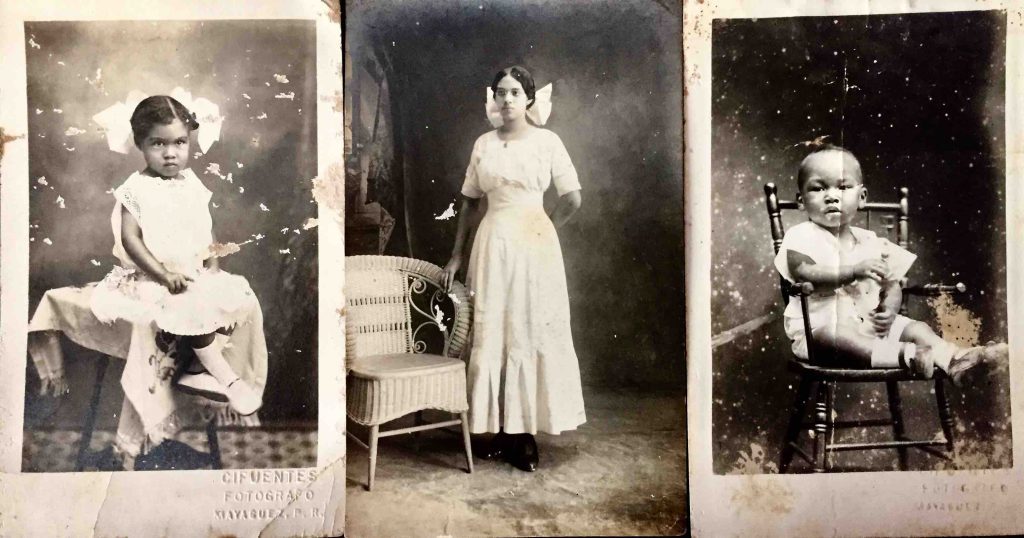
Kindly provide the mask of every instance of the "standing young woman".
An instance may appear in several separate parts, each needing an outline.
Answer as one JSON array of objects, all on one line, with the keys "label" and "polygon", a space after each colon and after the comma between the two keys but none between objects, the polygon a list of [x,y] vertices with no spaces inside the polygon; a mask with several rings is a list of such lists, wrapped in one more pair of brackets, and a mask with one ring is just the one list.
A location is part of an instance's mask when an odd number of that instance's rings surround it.
[{"label": "standing young woman", "polygon": [[[487,211],[477,230],[468,265],[467,283],[474,301],[474,322],[468,372],[471,433],[497,433],[481,455],[484,459],[502,457],[523,471],[535,471],[540,461],[534,435],[539,431],[555,435],[586,422],[578,363],[572,342],[567,289],[561,249],[555,229],[568,221],[581,205],[580,186],[575,169],[558,135],[541,127],[547,115],[539,109],[534,79],[525,68],[516,65],[499,71],[489,88],[495,100],[488,110],[497,129],[481,135],[475,142],[462,190],[463,198],[452,257],[445,268],[445,286],[450,286],[462,264],[471,217],[485,196]],[[553,182],[560,198],[550,217],[543,208],[543,195]]]}]

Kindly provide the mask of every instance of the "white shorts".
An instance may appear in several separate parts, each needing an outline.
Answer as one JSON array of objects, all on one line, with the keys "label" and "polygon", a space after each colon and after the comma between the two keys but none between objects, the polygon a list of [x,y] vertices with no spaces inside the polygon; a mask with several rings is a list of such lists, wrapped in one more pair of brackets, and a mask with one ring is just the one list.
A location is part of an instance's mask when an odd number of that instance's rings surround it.
[{"label": "white shorts", "polygon": [[[804,361],[808,360],[808,355],[806,337],[804,330],[802,317],[794,318],[784,317],[784,326],[787,334],[792,342],[792,351],[796,357]],[[888,341],[894,341],[898,342],[907,326],[915,320],[898,314],[895,318],[888,334],[883,340]],[[876,337],[870,323],[864,322],[861,325],[861,332],[866,335]]]}]

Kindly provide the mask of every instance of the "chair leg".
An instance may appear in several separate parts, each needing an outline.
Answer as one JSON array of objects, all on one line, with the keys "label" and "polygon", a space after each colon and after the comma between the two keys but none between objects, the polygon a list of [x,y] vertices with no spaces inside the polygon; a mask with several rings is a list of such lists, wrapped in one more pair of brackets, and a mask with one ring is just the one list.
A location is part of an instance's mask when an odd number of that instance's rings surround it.
[{"label": "chair leg", "polygon": [[471,444],[471,440],[468,422],[468,411],[460,413],[462,431],[465,449],[468,472],[473,474],[473,460]]},{"label": "chair leg", "polygon": [[370,426],[369,437],[369,444],[368,483],[367,488],[368,492],[372,490],[374,483],[379,433],[379,425],[374,425]]},{"label": "chair leg", "polygon": [[826,427],[823,445],[824,455],[824,468],[827,473],[832,470],[832,452],[829,450],[834,430],[834,410],[835,390],[836,386],[834,382],[825,382],[826,394]]},{"label": "chair leg", "polygon": [[[899,391],[898,383],[895,381],[887,381],[886,386],[889,406],[893,424],[893,428],[894,440],[900,441],[905,440],[905,430],[902,412],[902,403]],[[904,471],[908,469],[908,449],[904,447],[897,448],[899,463],[899,470]]]},{"label": "chair leg", "polygon": [[828,416],[828,381],[821,381],[818,385],[815,401],[814,429],[815,433],[813,454],[814,464],[814,473],[820,473],[825,472],[825,458],[826,437],[828,428],[827,422]]},{"label": "chair leg", "polygon": [[97,363],[94,385],[89,407],[86,414],[85,421],[82,432],[76,462],[75,472],[79,472],[83,471],[89,454],[89,450],[97,416],[97,410],[100,400],[101,392],[105,374],[111,360],[109,356],[104,355]]},{"label": "chair leg", "polygon": [[801,377],[792,409],[782,448],[779,466],[779,473],[786,473],[792,461],[795,451],[794,445],[797,443],[799,436],[803,424],[805,408],[811,392],[813,381],[805,377]]},{"label": "chair leg", "polygon": [[949,401],[945,389],[945,382],[942,376],[935,379],[935,391],[939,417],[943,433],[946,440],[946,449],[952,452],[954,441],[954,422]]},{"label": "chair leg", "polygon": [[206,423],[206,430],[211,469],[215,470],[219,470],[223,468],[219,443],[217,427],[217,421],[216,416]]}]

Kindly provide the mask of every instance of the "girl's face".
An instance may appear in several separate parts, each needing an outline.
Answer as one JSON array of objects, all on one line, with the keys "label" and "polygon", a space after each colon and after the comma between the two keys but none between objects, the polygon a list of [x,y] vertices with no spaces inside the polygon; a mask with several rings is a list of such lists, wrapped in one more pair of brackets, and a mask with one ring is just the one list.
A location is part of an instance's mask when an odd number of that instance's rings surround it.
[{"label": "girl's face", "polygon": [[499,81],[495,91],[495,102],[499,106],[502,119],[507,123],[524,117],[528,101],[526,94],[520,82],[511,76],[508,75]]},{"label": "girl's face", "polygon": [[806,179],[800,194],[800,199],[811,221],[825,228],[838,230],[848,225],[855,218],[857,211],[866,201],[866,190],[863,185],[859,163],[849,154],[841,151],[822,151],[811,156],[805,161]]},{"label": "girl's face", "polygon": [[154,125],[140,147],[147,165],[147,170],[155,175],[166,179],[178,177],[181,171],[187,166],[189,157],[189,130],[180,120],[176,119],[171,123]]}]

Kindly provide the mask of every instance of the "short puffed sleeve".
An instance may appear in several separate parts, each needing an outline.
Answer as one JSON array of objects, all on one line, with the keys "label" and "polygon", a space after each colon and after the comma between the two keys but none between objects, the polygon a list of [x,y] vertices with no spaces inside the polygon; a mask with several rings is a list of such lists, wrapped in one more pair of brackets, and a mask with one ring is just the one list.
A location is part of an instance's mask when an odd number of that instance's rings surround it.
[{"label": "short puffed sleeve", "polygon": [[581,189],[576,170],[564,145],[558,135],[551,132],[550,136],[552,149],[551,170],[551,177],[559,196]]},{"label": "short puffed sleeve", "polygon": [[482,198],[485,193],[481,190],[478,172],[484,138],[487,135],[483,135],[475,141],[470,158],[461,192],[465,196],[471,198]]},{"label": "short puffed sleeve", "polygon": [[904,248],[884,238],[878,238],[881,254],[887,265],[890,273],[889,279],[900,279],[904,278],[912,265],[916,260],[916,255]]},{"label": "short puffed sleeve", "polygon": [[196,197],[204,204],[208,204],[212,197],[212,193],[195,174],[191,170],[187,170],[187,178],[191,185]]},{"label": "short puffed sleeve", "polygon": [[140,189],[142,185],[140,179],[137,175],[133,174],[120,186],[114,190],[114,195],[116,200],[134,216],[137,221],[141,221],[141,206],[139,198],[141,194]]},{"label": "short puffed sleeve", "polygon": [[831,235],[812,222],[807,221],[794,226],[786,233],[779,251],[774,260],[774,264],[780,275],[790,282],[796,282],[789,269],[789,251],[797,252],[806,256],[819,265],[834,267],[838,267],[840,259],[838,247]]}]

